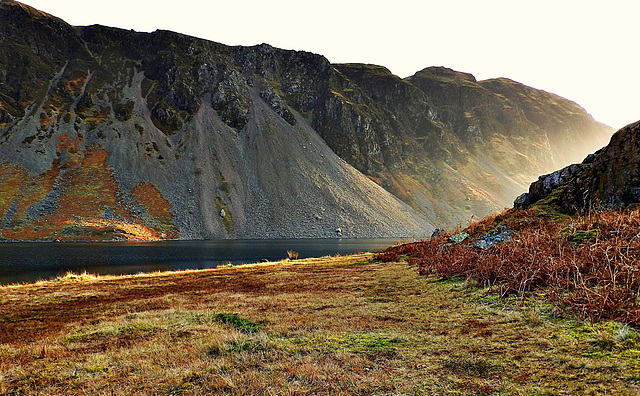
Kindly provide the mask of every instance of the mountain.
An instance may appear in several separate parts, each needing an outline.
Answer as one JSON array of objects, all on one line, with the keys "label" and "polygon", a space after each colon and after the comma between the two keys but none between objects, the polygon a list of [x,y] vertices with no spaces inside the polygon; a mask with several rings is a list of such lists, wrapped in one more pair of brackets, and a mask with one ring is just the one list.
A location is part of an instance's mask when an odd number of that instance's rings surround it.
[{"label": "mountain", "polygon": [[352,125],[335,125],[325,132],[325,123],[315,124],[316,128],[334,150],[359,170],[368,175],[437,224],[449,228],[466,223],[472,216],[483,217],[509,206],[514,198],[537,176],[580,159],[586,154],[606,144],[613,130],[597,122],[576,104],[553,94],[531,88],[507,79],[497,79],[478,82],[472,75],[441,67],[427,68],[406,79],[400,79],[382,67],[367,65],[334,65],[342,85],[332,89],[350,112],[350,118],[363,121]]},{"label": "mountain", "polygon": [[143,33],[100,26],[77,27],[15,1],[0,1],[0,175],[0,234],[5,239],[240,238],[426,236],[436,227],[449,227],[503,208],[537,175],[558,168],[605,144],[611,132],[571,101],[504,79],[477,82],[471,75],[442,68],[429,68],[403,80],[380,66],[357,64],[334,65],[318,54],[277,49],[265,44],[252,47],[232,47],[167,31]]}]

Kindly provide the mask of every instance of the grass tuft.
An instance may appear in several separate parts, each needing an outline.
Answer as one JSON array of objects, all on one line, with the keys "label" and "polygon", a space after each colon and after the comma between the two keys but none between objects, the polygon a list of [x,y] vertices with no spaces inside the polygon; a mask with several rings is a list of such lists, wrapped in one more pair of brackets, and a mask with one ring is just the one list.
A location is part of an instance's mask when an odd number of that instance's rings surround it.
[{"label": "grass tuft", "polygon": [[523,314],[523,318],[525,322],[529,325],[533,327],[537,327],[541,325],[543,322],[542,318],[539,312],[535,309],[527,309]]},{"label": "grass tuft", "polygon": [[86,272],[80,273],[68,272],[63,275],[57,277],[52,281],[61,283],[82,282],[93,281],[99,279],[97,275],[90,274]]},{"label": "grass tuft", "polygon": [[262,324],[250,321],[246,319],[240,317],[236,314],[217,313],[213,316],[218,321],[230,326],[241,332],[249,334],[257,333],[261,328]]}]

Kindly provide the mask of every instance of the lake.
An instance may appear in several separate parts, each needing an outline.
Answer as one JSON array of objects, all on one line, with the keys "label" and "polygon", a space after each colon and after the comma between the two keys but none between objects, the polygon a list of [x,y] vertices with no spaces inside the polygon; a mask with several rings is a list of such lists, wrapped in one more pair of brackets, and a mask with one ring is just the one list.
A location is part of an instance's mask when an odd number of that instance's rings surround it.
[{"label": "lake", "polygon": [[50,242],[0,243],[0,284],[23,282],[31,282],[41,279],[50,279],[69,271],[99,274],[128,274],[158,271],[213,268],[226,263],[237,264],[258,262],[264,259],[271,261],[281,260],[287,257],[287,250],[297,251],[300,258],[319,257],[338,254],[344,255],[365,251],[378,251],[400,241],[396,239],[290,239],[288,240],[221,240],[187,241],[131,242],[90,242],[56,243]]}]

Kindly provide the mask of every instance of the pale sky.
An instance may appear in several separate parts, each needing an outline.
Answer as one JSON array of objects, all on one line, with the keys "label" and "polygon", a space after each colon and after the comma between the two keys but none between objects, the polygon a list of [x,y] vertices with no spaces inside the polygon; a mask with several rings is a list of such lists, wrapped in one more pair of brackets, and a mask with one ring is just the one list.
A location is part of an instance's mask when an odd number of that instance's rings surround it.
[{"label": "pale sky", "polygon": [[557,94],[580,104],[596,119],[617,129],[629,123],[640,120],[640,80],[638,47],[640,43],[640,0],[534,0],[398,0],[381,2],[377,0],[329,0],[310,2],[295,0],[229,0],[221,1],[183,0],[179,1],[123,0],[23,0],[26,4],[59,17],[76,26],[99,24],[141,31],[170,30],[230,45],[251,45],[266,43],[281,48],[308,51],[324,55],[333,63],[357,62],[384,65],[399,77],[406,77],[428,66],[443,66],[474,74],[478,80],[497,77],[506,77],[530,86]]}]

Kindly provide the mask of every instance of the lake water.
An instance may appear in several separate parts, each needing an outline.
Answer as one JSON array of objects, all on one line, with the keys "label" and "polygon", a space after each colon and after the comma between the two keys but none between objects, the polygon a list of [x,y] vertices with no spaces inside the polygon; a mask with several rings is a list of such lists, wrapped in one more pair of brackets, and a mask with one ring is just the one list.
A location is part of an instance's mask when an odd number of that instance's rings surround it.
[{"label": "lake water", "polygon": [[195,241],[127,242],[70,243],[0,243],[0,284],[35,281],[41,279],[49,279],[70,271],[100,274],[129,274],[143,272],[212,268],[225,263],[237,264],[258,262],[263,259],[273,261],[287,258],[287,250],[297,251],[300,258],[318,257],[338,254],[345,255],[365,251],[378,251],[400,241],[396,239],[292,239],[290,240],[219,240]]}]

